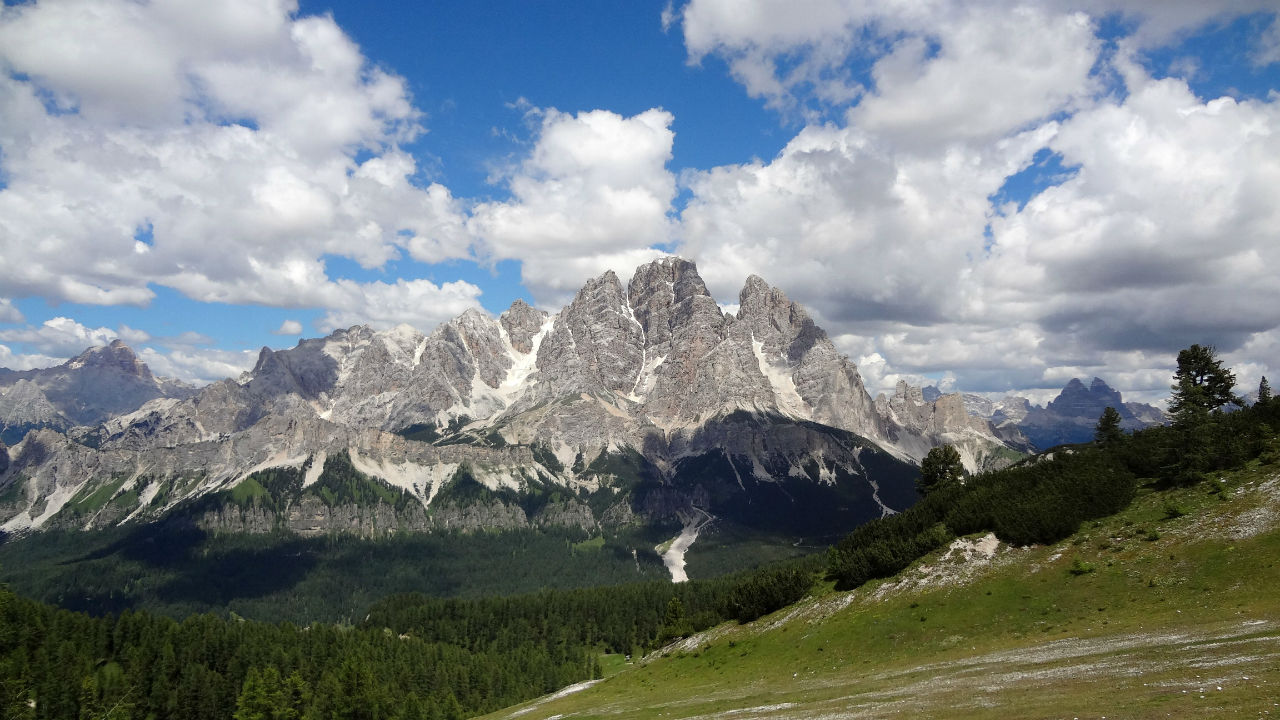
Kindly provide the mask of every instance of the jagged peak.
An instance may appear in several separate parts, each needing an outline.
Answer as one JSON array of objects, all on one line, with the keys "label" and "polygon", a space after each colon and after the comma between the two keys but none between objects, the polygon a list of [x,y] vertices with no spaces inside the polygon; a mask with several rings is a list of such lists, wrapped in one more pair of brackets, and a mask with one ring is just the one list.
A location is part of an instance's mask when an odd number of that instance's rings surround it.
[{"label": "jagged peak", "polygon": [[739,294],[739,301],[741,305],[747,298],[758,297],[764,295],[770,294],[775,290],[770,284],[757,274],[750,274],[746,280],[742,289]]},{"label": "jagged peak", "polygon": [[584,305],[594,302],[598,299],[602,299],[610,305],[625,305],[625,293],[617,274],[612,270],[606,270],[604,273],[588,280],[576,294],[568,308],[582,309]]},{"label": "jagged peak", "polygon": [[638,267],[632,277],[628,287],[628,297],[651,292],[662,287],[656,287],[659,283],[669,288],[676,302],[682,302],[694,297],[710,295],[695,263],[679,256],[667,256],[646,263]]},{"label": "jagged peak", "polygon": [[131,348],[120,339],[116,338],[107,345],[90,347],[64,365],[69,369],[76,369],[93,366],[100,367],[115,367],[126,374],[146,378],[152,377],[149,367],[137,356]]},{"label": "jagged peak", "polygon": [[522,298],[516,298],[511,304],[499,317],[511,315],[520,315],[532,313],[536,313],[545,316],[548,314],[544,311],[536,308],[530,305]]},{"label": "jagged peak", "polygon": [[274,356],[275,352],[269,347],[264,345],[260,350],[254,368],[249,372],[255,375],[264,369]]},{"label": "jagged peak", "polygon": [[472,324],[479,322],[482,323],[491,323],[495,320],[488,312],[480,308],[471,307],[464,311],[450,322]]}]

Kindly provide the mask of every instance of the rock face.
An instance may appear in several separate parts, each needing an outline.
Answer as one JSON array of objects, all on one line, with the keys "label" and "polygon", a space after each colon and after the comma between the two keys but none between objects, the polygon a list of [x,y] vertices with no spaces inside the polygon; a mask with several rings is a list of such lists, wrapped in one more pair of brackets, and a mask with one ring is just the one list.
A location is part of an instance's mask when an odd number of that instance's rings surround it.
[{"label": "rock face", "polygon": [[1087,388],[1079,378],[1071,379],[1059,395],[1044,408],[1030,407],[1017,425],[1036,447],[1043,450],[1061,444],[1089,442],[1093,440],[1094,430],[1100,416],[1107,406],[1115,408],[1121,417],[1121,427],[1127,430],[1134,430],[1166,422],[1165,414],[1159,408],[1139,403],[1124,403],[1121,395],[1101,379],[1095,377]]},{"label": "rock face", "polygon": [[892,397],[878,396],[876,402],[878,409],[892,424],[906,429],[905,437],[914,439],[925,451],[940,444],[952,444],[959,452],[963,463],[970,472],[995,469],[1009,464],[1017,456],[1007,451],[1011,449],[1023,451],[1029,448],[1029,442],[1014,429],[1010,431],[995,427],[991,421],[978,416],[972,411],[973,401],[959,393],[943,394],[930,393],[935,399],[931,401],[925,399],[924,389],[899,381]]},{"label": "rock face", "polygon": [[526,354],[533,352],[533,339],[540,331],[547,318],[547,313],[533,308],[522,300],[518,299],[499,318],[499,322],[505,331],[512,347],[517,353]]},{"label": "rock face", "polygon": [[[900,386],[894,397],[872,401],[858,372],[802,307],[756,275],[746,280],[735,315],[722,312],[691,262],[667,257],[636,269],[626,288],[612,271],[587,282],[568,306],[553,316],[517,301],[497,318],[471,310],[425,335],[406,325],[380,332],[360,325],[283,350],[262,349],[253,371],[194,392],[174,390],[155,378],[122,344],[87,352],[60,371],[97,379],[120,378],[125,390],[97,389],[76,406],[66,404],[89,380],[48,381],[5,375],[7,405],[49,425],[12,447],[10,467],[0,472],[0,493],[25,500],[0,509],[3,529],[22,530],[59,524],[83,527],[157,518],[198,502],[213,502],[196,519],[206,529],[241,532],[346,532],[363,535],[489,528],[564,526],[593,530],[604,525],[678,521],[698,511],[812,536],[903,508],[915,499],[911,465],[939,442],[956,442],[972,470],[1008,456],[1008,446],[991,424],[968,416],[958,394],[925,401],[919,389]],[[307,478],[295,488],[257,505],[232,504],[226,491],[269,470]],[[306,489],[333,479],[335,458],[345,458],[341,477],[377,501],[344,505]],[[69,426],[91,420],[94,427],[60,434],[59,417]],[[560,500],[539,506],[533,499],[555,496]]]},{"label": "rock face", "polygon": [[45,427],[65,430],[75,426],[93,426],[119,414],[133,411],[146,402],[158,398],[182,398],[194,395],[195,389],[178,382],[153,376],[148,367],[119,339],[106,346],[91,348],[64,364],[51,368],[18,372],[6,371],[0,374],[0,429],[6,442],[16,442],[30,429]]}]

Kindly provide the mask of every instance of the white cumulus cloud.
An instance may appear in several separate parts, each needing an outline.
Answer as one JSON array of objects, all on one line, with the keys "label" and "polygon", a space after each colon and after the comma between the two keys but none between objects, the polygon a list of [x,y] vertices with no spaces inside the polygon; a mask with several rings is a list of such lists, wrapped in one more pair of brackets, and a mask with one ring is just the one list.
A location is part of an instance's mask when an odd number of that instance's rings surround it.
[{"label": "white cumulus cloud", "polygon": [[627,275],[638,264],[662,254],[652,247],[671,240],[672,222],[669,215],[676,188],[675,176],[665,167],[671,158],[674,134],[670,128],[674,116],[657,108],[627,118],[604,109],[570,115],[552,109],[534,112],[539,127],[531,153],[501,178],[511,193],[511,200],[478,204],[473,210],[468,228],[480,239],[481,254],[493,259],[520,258],[524,283],[538,303],[555,307],[574,293],[586,279],[609,268]]},{"label": "white cumulus cloud", "polygon": [[303,331],[303,326],[299,321],[291,319],[285,319],[278,329],[272,332],[273,334],[280,335],[300,335]]},{"label": "white cumulus cloud", "polygon": [[[1196,29],[1258,11],[1273,15],[1256,44],[1255,60],[1265,63],[1276,21],[1274,3],[1097,1],[869,4],[847,0],[818,0],[797,13],[790,2],[694,0],[676,11],[691,61],[719,55],[746,90],[785,111],[800,109],[811,120],[775,158],[687,173],[682,180],[692,195],[679,220],[679,251],[697,259],[716,297],[729,302],[748,273],[758,273],[812,308],[849,355],[863,363],[869,386],[890,391],[895,380],[954,371],[958,388],[991,392],[1028,389],[1049,396],[1071,378],[1099,375],[1138,400],[1165,397],[1176,350],[1193,342],[1216,344],[1227,360],[1241,363],[1243,383],[1277,368],[1274,351],[1280,330],[1280,287],[1271,271],[1280,260],[1274,229],[1280,225],[1274,189],[1280,185],[1280,95],[1254,100],[1197,97],[1180,78],[1153,79],[1135,59]],[[1006,181],[1049,153],[1066,171],[1031,191],[1025,206],[999,204]],[[1099,35],[1105,16],[1122,19],[1128,34],[1111,44]]]},{"label": "white cumulus cloud", "polygon": [[0,160],[7,186],[0,190],[0,290],[11,297],[34,295],[61,302],[144,305],[154,296],[149,283],[172,287],[197,300],[302,307],[350,294],[324,273],[324,255],[345,256],[374,268],[405,253],[426,262],[467,256],[468,246],[460,205],[442,185],[415,185],[416,163],[399,145],[422,131],[403,79],[371,65],[329,16],[298,17],[296,3],[241,0],[213,3],[170,0],[144,4],[120,0],[83,0],[73,3],[46,2],[6,6],[0,13]]}]

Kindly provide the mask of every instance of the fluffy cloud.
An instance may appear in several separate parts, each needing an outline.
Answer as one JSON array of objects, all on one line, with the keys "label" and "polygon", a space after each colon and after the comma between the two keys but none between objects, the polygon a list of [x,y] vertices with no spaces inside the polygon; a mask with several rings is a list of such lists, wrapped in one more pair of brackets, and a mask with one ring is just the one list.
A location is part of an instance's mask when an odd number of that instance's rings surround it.
[{"label": "fluffy cloud", "polygon": [[1000,188],[1006,177],[1024,166],[1055,129],[1051,125],[988,147],[956,145],[930,157],[896,152],[857,128],[807,127],[773,160],[692,173],[684,178],[693,196],[682,214],[682,252],[698,259],[713,293],[721,298],[735,297],[745,275],[757,272],[818,311],[827,322],[935,322],[949,315],[961,303],[965,269],[983,250],[983,232],[990,213],[989,196]]},{"label": "fluffy cloud", "polygon": [[16,353],[8,346],[0,344],[0,367],[18,371],[50,367],[64,361],[66,359],[35,353]]},{"label": "fluffy cloud", "polygon": [[[679,14],[691,60],[719,54],[748,91],[780,107],[819,107],[842,122],[807,126],[773,159],[689,173],[682,179],[693,196],[681,216],[680,251],[699,260],[714,294],[728,301],[749,272],[759,273],[814,309],[875,389],[890,390],[897,378],[933,377],[952,369],[959,388],[992,392],[1015,389],[1050,394],[1072,377],[1101,375],[1136,399],[1163,398],[1177,349],[1193,342],[1216,343],[1229,361],[1241,362],[1243,383],[1275,367],[1280,288],[1267,270],[1280,262],[1274,189],[1280,182],[1280,100],[1200,99],[1180,79],[1153,80],[1133,58],[1205,23],[1275,7],[1264,3],[1168,3],[1156,11],[1138,2],[969,3],[937,2],[900,6],[824,0],[803,14],[780,2],[739,3],[693,0]],[[1007,181],[1047,151],[1069,172],[1029,192],[1025,206],[996,204]],[[1114,12],[1131,22],[1132,33],[1105,51],[1097,19]],[[868,83],[840,101],[822,83],[850,86],[858,76]],[[1264,36],[1256,56],[1266,61]]]},{"label": "fluffy cloud", "polygon": [[38,327],[32,326],[16,329],[0,330],[0,342],[24,343],[38,350],[42,355],[65,359],[80,353],[89,347],[106,345],[118,338],[131,342],[144,342],[150,339],[148,334],[123,326],[117,331],[105,327],[89,328],[68,317],[56,317],[46,321]]},{"label": "fluffy cloud", "polygon": [[233,351],[204,348],[181,348],[162,352],[148,346],[137,352],[139,356],[157,376],[173,378],[197,385],[203,385],[227,378],[235,378],[255,365],[258,354],[256,350]]},{"label": "fluffy cloud", "polygon": [[[1036,75],[1060,62],[1052,56],[1069,37],[1054,38],[1043,35],[1041,26],[1026,24],[1032,16],[1055,21],[1066,36],[1078,35],[1067,19],[1085,13],[1092,18],[1119,17],[1135,27],[1131,38],[1137,48],[1156,47],[1206,23],[1253,13],[1275,13],[1274,0],[1171,0],[1154,4],[1146,0],[1050,0],[1038,3],[1010,0],[868,3],[861,0],[809,0],[801,13],[789,0],[691,0],[677,11],[664,12],[664,25],[679,23],[692,64],[712,54],[724,58],[737,81],[752,95],[779,109],[808,109],[810,115],[821,115],[828,106],[855,103],[868,89],[860,79],[869,65],[879,64],[871,80],[881,90],[905,78],[939,92],[945,102],[966,103],[975,99],[954,96],[955,89],[944,82],[948,61],[975,60],[974,73],[962,73],[963,83],[988,82],[986,89],[996,97],[1032,94],[1030,108],[1046,97]],[[999,45],[1007,47],[1022,63],[989,63]],[[1267,61],[1276,43],[1263,40],[1257,50],[1258,61]],[[977,107],[975,115],[962,118],[964,125],[987,116],[987,108]],[[1029,82],[1028,87],[999,83],[1001,78]],[[930,102],[932,97],[908,97],[908,105]],[[943,62],[925,67],[937,48]],[[926,70],[924,74],[903,75],[914,70]],[[1009,104],[1016,115],[1024,110]],[[1071,56],[1083,48],[1069,50]]]},{"label": "fluffy cloud", "polygon": [[277,330],[273,331],[273,334],[280,335],[300,335],[303,331],[303,326],[298,320],[286,319]]},{"label": "fluffy cloud", "polygon": [[11,301],[4,298],[0,298],[0,323],[19,323],[23,322],[25,318],[17,308],[13,306]]},{"label": "fluffy cloud", "polygon": [[7,184],[0,192],[0,289],[10,296],[34,295],[80,303],[145,304],[153,297],[149,282],[176,288],[196,300],[290,306],[314,305],[351,294],[324,274],[323,255],[346,256],[373,268],[405,252],[426,262],[466,256],[468,243],[459,204],[442,185],[414,186],[415,161],[398,146],[421,131],[403,80],[371,66],[330,17],[297,17],[294,2],[207,3],[173,0],[144,4],[115,0],[10,5],[0,12],[0,160]]},{"label": "fluffy cloud", "polygon": [[887,140],[900,149],[941,146],[960,141],[993,142],[1087,99],[1095,88],[1090,72],[1098,58],[1101,42],[1094,37],[1090,18],[1082,13],[1055,14],[1029,7],[1018,7],[1002,14],[971,10],[937,27],[929,36],[910,35],[900,40],[871,69],[876,88],[849,112],[848,123]]},{"label": "fluffy cloud", "polygon": [[1020,211],[994,221],[992,254],[976,273],[988,313],[1031,315],[1054,336],[1074,337],[1080,346],[1107,349],[1170,349],[1204,341],[1229,350],[1239,347],[1252,335],[1280,326],[1280,289],[1270,271],[1280,260],[1274,233],[1280,219],[1273,192],[1280,179],[1280,103],[1218,99],[1202,103],[1181,81],[1141,79],[1123,103],[1102,105],[1066,120],[1049,146],[1082,169],[1074,177],[1037,195]]},{"label": "fluffy cloud", "polygon": [[580,287],[582,281],[609,268],[627,275],[637,264],[662,254],[652,248],[671,239],[672,223],[669,215],[676,188],[675,178],[665,165],[671,158],[674,135],[670,128],[673,116],[656,108],[628,118],[602,109],[573,115],[553,110],[533,112],[538,124],[536,140],[529,156],[502,177],[512,196],[509,201],[477,204],[468,226],[480,240],[481,253],[493,259],[515,258],[523,261],[523,282],[541,305],[556,306]]},{"label": "fluffy cloud", "polygon": [[327,305],[338,309],[330,310],[318,323],[318,329],[324,333],[358,324],[367,324],[377,329],[385,329],[405,322],[419,329],[427,330],[462,313],[467,309],[479,307],[478,298],[481,292],[475,285],[462,281],[449,282],[437,285],[425,280],[399,280],[393,283],[378,282],[363,284],[343,280],[336,283],[340,295]]}]

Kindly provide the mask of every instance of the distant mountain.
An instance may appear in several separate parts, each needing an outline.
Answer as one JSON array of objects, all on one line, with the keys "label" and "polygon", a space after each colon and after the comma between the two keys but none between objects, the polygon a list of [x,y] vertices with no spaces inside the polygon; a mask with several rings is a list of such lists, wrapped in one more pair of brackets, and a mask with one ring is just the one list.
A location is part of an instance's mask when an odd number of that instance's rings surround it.
[{"label": "distant mountain", "polygon": [[[199,526],[222,531],[385,534],[390,532],[565,525],[593,532],[625,525],[682,525],[692,534],[705,522],[813,537],[843,532],[862,521],[901,509],[915,501],[913,463],[942,441],[962,443],[966,463],[976,470],[1018,455],[989,424],[966,416],[958,395],[927,403],[915,393],[873,402],[854,364],[840,354],[802,307],[757,276],[746,280],[735,315],[722,312],[691,262],[671,257],[638,267],[626,288],[611,271],[586,283],[569,305],[553,316],[518,301],[496,319],[473,309],[425,335],[406,325],[380,332],[359,325],[279,352],[263,347],[255,367],[240,378],[212,384],[196,393],[167,390],[122,345],[110,347],[115,366],[132,371],[128,394],[121,389],[71,421],[100,423],[69,438],[53,423],[12,447],[10,468],[0,476],[0,522],[9,531],[56,526],[95,527],[186,512]],[[31,418],[47,406],[31,402]]]},{"label": "distant mountain", "polygon": [[153,376],[148,367],[119,339],[106,346],[90,348],[78,356],[56,367],[18,372],[0,368],[0,438],[11,444],[21,440],[27,431],[38,428],[51,428],[64,431],[76,426],[94,426],[120,414],[133,411],[148,401],[159,398],[186,398],[194,394],[195,389],[177,381]]},{"label": "distant mountain", "polygon": [[946,443],[952,445],[957,449],[966,468],[971,471],[996,469],[1007,465],[1021,453],[1031,450],[1030,444],[1015,427],[998,428],[991,420],[973,413],[969,406],[976,395],[942,394],[934,387],[920,388],[899,380],[892,398],[882,394],[876,400],[878,410],[892,423],[907,430],[906,436],[920,438],[928,448]]},{"label": "distant mountain", "polygon": [[1060,394],[1045,407],[1032,407],[1018,424],[1019,429],[1040,450],[1061,444],[1090,442],[1099,418],[1107,406],[1115,408],[1122,418],[1121,427],[1130,431],[1168,422],[1166,414],[1158,408],[1143,403],[1124,403],[1121,393],[1113,389],[1103,380],[1095,377],[1087,388],[1078,377],[1069,381]]}]

